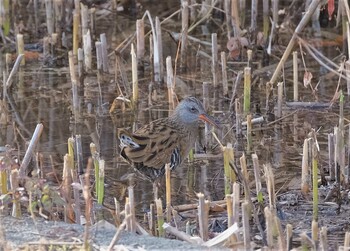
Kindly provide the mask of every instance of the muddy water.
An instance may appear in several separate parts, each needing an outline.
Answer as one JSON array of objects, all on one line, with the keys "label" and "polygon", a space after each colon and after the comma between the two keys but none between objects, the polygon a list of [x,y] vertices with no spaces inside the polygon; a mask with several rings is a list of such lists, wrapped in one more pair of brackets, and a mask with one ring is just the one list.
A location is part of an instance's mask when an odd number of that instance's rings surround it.
[{"label": "muddy water", "polygon": [[[119,149],[116,137],[118,127],[137,127],[155,119],[168,116],[167,106],[165,102],[158,101],[154,107],[147,107],[148,84],[151,78],[148,73],[140,82],[141,101],[140,109],[136,115],[127,110],[124,114],[120,109],[111,115],[107,112],[111,103],[117,94],[115,83],[103,87],[100,95],[94,77],[87,79],[83,99],[82,112],[77,116],[72,114],[71,89],[68,67],[46,68],[38,61],[34,61],[21,68],[11,90],[14,106],[9,109],[7,121],[1,121],[0,138],[0,145],[9,144],[19,151],[19,159],[23,158],[25,145],[38,122],[45,124],[38,148],[44,159],[44,170],[50,173],[52,164],[49,157],[54,159],[53,165],[58,171],[62,170],[63,157],[67,151],[67,138],[78,134],[82,135],[85,165],[89,155],[89,145],[92,141],[98,146],[101,156],[107,161],[106,190],[106,203],[112,203],[114,197],[120,200],[124,199],[124,189],[128,180],[125,174],[134,173],[132,169],[119,158]],[[333,127],[338,124],[337,108],[317,110],[300,110],[276,124],[270,125],[266,124],[254,126],[253,151],[258,154],[261,164],[271,163],[274,169],[278,187],[283,189],[294,188],[289,182],[300,177],[302,143],[311,128],[318,130],[321,151],[325,153],[327,146],[327,133],[333,132]],[[224,197],[223,186],[224,182],[222,157],[218,156],[212,159],[198,159],[193,163],[185,163],[172,174],[172,190],[175,205],[196,201],[196,192],[202,192],[213,201]],[[246,143],[244,136],[239,141],[230,129],[233,124],[229,104],[221,94],[222,90],[219,88],[211,94],[211,109],[217,117],[222,120],[223,128],[218,134],[223,144],[232,143],[237,148],[236,157],[240,157]],[[118,22],[111,22],[112,17],[102,17],[97,23],[97,31],[106,33],[110,43],[110,51],[117,47],[121,41],[134,31],[135,19],[127,14],[119,16]],[[190,94],[201,97],[201,82],[210,80],[210,60],[197,57],[189,59],[197,64],[186,73],[177,74],[190,86]],[[334,77],[321,81],[317,97],[312,96],[309,89],[300,87],[301,100],[308,101],[330,102],[338,80]],[[142,210],[147,210],[152,197],[152,184],[136,176],[136,200]],[[272,71],[261,75],[260,85],[254,86],[252,98],[253,104],[260,104],[264,114],[265,98],[264,84],[268,81]],[[176,45],[165,32],[164,39],[169,42],[164,44],[164,55],[175,55]],[[290,102],[292,94],[290,69],[286,69],[286,100]],[[315,77],[313,84],[317,84],[321,69],[310,60],[309,64]],[[231,64],[229,68],[231,80],[239,70],[243,70],[244,64]],[[327,154],[322,154],[320,163],[326,167],[328,159]],[[285,106],[283,110],[284,115],[291,114],[294,110]],[[199,34],[200,39],[210,41],[210,36]],[[225,39],[221,39],[220,50],[225,50]],[[1,55],[1,72],[4,68],[4,55]],[[163,12],[158,10],[165,17],[168,12],[168,5]],[[129,52],[124,50],[122,57],[128,58]],[[242,86],[239,86],[239,97],[242,92]],[[203,48],[209,54],[211,48]],[[199,151],[204,151],[198,142]],[[209,146],[217,145],[214,140]],[[178,24],[172,28],[179,30]],[[151,11],[157,12],[150,5]],[[218,148],[213,152],[218,153]],[[172,10],[178,9],[172,6]]]}]

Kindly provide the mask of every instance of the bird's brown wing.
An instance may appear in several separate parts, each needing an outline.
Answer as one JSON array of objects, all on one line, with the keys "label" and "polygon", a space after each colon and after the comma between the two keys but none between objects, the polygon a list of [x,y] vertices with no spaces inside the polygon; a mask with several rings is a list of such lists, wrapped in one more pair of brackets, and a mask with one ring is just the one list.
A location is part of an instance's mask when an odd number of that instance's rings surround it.
[{"label": "bird's brown wing", "polygon": [[173,169],[181,163],[181,142],[183,141],[182,136],[177,130],[170,125],[166,123],[166,120],[157,120],[144,127],[138,129],[135,133],[131,134],[124,130],[120,130],[119,137],[124,146],[122,150],[122,156],[131,162],[137,167],[158,169],[163,169],[166,163],[171,163],[171,168]]}]

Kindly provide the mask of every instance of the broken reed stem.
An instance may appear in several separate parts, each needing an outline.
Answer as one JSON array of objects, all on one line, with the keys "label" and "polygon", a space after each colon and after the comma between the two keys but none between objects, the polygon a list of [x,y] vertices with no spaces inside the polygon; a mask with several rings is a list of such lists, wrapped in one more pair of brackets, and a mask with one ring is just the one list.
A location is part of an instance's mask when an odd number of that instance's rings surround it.
[{"label": "broken reed stem", "polygon": [[172,210],[171,205],[171,176],[170,163],[168,163],[165,165],[165,169],[166,187],[166,216],[167,222],[171,222],[171,214]]},{"label": "broken reed stem", "polygon": [[130,229],[132,233],[136,233],[136,219],[135,208],[135,204],[134,191],[133,186],[129,186],[128,189],[128,194],[130,209],[130,216],[131,214],[130,220],[131,226],[130,224],[131,229]]},{"label": "broken reed stem", "polygon": [[345,248],[349,248],[350,246],[350,232],[346,232],[345,234],[344,241],[344,246],[345,250],[348,250]]},{"label": "broken reed stem", "polygon": [[265,176],[266,180],[266,184],[268,192],[269,198],[269,207],[271,211],[272,209],[274,213],[275,212],[276,204],[276,200],[274,178],[273,172],[270,164],[265,164],[267,165],[264,165]]},{"label": "broken reed stem", "polygon": [[284,234],[280,220],[278,216],[276,215],[274,215],[274,221],[275,225],[278,235],[278,249],[281,250],[286,250],[286,242]]},{"label": "broken reed stem", "polygon": [[175,109],[174,98],[174,74],[172,64],[172,60],[171,56],[168,56],[166,59],[166,67],[167,81],[168,97],[170,111]]},{"label": "broken reed stem", "polygon": [[28,148],[22,161],[20,168],[19,175],[21,179],[25,177],[26,171],[27,168],[29,164],[34,153],[34,149],[35,149],[39,141],[41,134],[43,130],[43,124],[39,123],[36,127],[32,137],[29,144]]},{"label": "broken reed stem", "polygon": [[246,149],[249,154],[252,150],[252,116],[253,115],[249,114],[247,116],[247,149]]},{"label": "broken reed stem", "polygon": [[189,16],[189,12],[188,1],[184,0],[183,2],[182,0],[182,6],[181,13],[182,21],[181,38],[181,42],[180,59],[180,63],[182,67],[186,66],[185,59],[186,61],[186,56],[188,40],[188,34]]},{"label": "broken reed stem", "polygon": [[226,147],[223,148],[224,167],[224,171],[225,177],[224,175],[225,185],[225,194],[231,194],[232,190],[231,192],[232,185],[235,181],[236,183],[236,176],[234,172],[230,166],[230,161],[234,161],[234,151],[232,145],[233,144],[228,143]]},{"label": "broken reed stem", "polygon": [[89,10],[87,6],[81,3],[80,6],[81,12],[80,10],[81,18],[81,25],[82,35],[84,35],[88,32],[89,28],[89,23],[88,25],[89,17]]},{"label": "broken reed stem", "polygon": [[291,224],[287,224],[286,227],[286,238],[287,244],[286,246],[287,250],[291,250],[292,249],[293,237],[293,226]]},{"label": "broken reed stem", "polygon": [[231,32],[232,30],[230,10],[231,6],[231,0],[225,0],[224,3],[225,22],[227,31],[227,39],[229,40],[231,36]]},{"label": "broken reed stem", "polygon": [[185,241],[189,243],[196,244],[198,244],[196,240],[192,239],[192,236],[187,234],[183,232],[178,230],[177,228],[173,227],[169,224],[168,223],[164,223],[163,226],[164,230],[169,233],[175,236],[181,240]]},{"label": "broken reed stem", "polygon": [[155,221],[155,205],[156,204],[152,203],[150,205],[150,210],[148,214],[148,219],[149,229],[151,233],[151,234],[156,235],[155,224],[154,225]]},{"label": "broken reed stem", "polygon": [[298,55],[297,51],[294,51],[293,54],[293,101],[296,102],[298,101],[298,68]]},{"label": "broken reed stem", "polygon": [[218,68],[217,64],[218,60],[218,50],[217,35],[216,33],[212,33],[212,69],[213,83],[213,87],[216,88],[218,84],[218,73],[217,68]]},{"label": "broken reed stem", "polygon": [[233,185],[233,194],[232,192],[233,198],[233,223],[239,223],[239,214],[240,206],[239,208],[240,202],[240,186],[239,184],[235,182]]},{"label": "broken reed stem", "polygon": [[140,63],[144,56],[145,50],[145,41],[144,24],[144,20],[142,19],[138,19],[136,22],[136,47],[137,59],[139,63]]},{"label": "broken reed stem", "polygon": [[123,222],[118,228],[115,235],[114,236],[110,244],[109,245],[107,250],[110,251],[114,250],[113,247],[118,240],[122,231],[125,229],[127,220],[129,219],[127,218],[131,216],[126,216],[126,217]]},{"label": "broken reed stem", "polygon": [[317,221],[318,217],[318,199],[319,201],[318,192],[318,150],[316,145],[317,143],[316,142],[312,142],[312,173],[313,193],[313,220]]},{"label": "broken reed stem", "polygon": [[300,234],[301,240],[301,244],[302,244],[301,246],[302,250],[318,250],[316,249],[316,245],[315,242],[307,235],[308,234],[304,232]]},{"label": "broken reed stem", "polygon": [[103,34],[100,34],[101,47],[102,51],[102,64],[103,72],[108,73],[109,68],[108,61],[107,43],[106,33],[101,33]]},{"label": "broken reed stem", "polygon": [[251,211],[250,207],[249,202],[246,201],[242,203],[242,218],[243,236],[244,248],[247,250],[249,250],[251,246],[250,243],[250,231],[249,220],[251,216]]},{"label": "broken reed stem", "polygon": [[131,220],[132,216],[131,214],[131,210],[130,206],[129,199],[127,196],[125,199],[125,207],[124,205],[126,224],[126,230],[127,232],[131,232],[132,227],[130,226],[132,225]]},{"label": "broken reed stem", "polygon": [[328,242],[327,233],[327,227],[322,227],[320,233],[320,248],[322,251],[326,251],[329,250]]},{"label": "broken reed stem", "polygon": [[73,47],[72,52],[73,50],[73,55],[76,56],[78,51],[79,45],[79,33],[80,19],[80,15],[78,11],[76,9],[73,14]]},{"label": "broken reed stem", "polygon": [[241,23],[239,13],[238,4],[238,0],[232,0],[231,3],[231,18],[234,34],[232,35],[237,36],[241,35],[239,34]]},{"label": "broken reed stem", "polygon": [[114,216],[115,221],[115,225],[118,226],[120,226],[121,222],[121,206],[119,201],[114,197],[115,211],[114,210],[115,214],[115,218]]},{"label": "broken reed stem", "polygon": [[[25,50],[24,52],[24,43],[23,34],[17,34],[16,38],[17,46],[17,55],[24,54]],[[24,56],[20,64],[21,66],[25,65],[25,58]]]},{"label": "broken reed stem", "polygon": [[255,182],[256,186],[256,190],[257,198],[259,203],[263,203],[263,199],[262,188],[261,180],[260,169],[259,162],[257,154],[253,153],[255,154],[252,154],[252,159],[254,171]]},{"label": "broken reed stem", "polygon": [[[221,54],[221,59],[222,75],[223,92],[223,95],[226,97],[228,97],[228,85],[227,72],[226,55],[225,51],[222,51]],[[225,3],[227,2],[226,0]]]},{"label": "broken reed stem", "polygon": [[162,34],[161,25],[158,15],[155,19],[156,33],[157,39],[158,53],[159,51],[158,57],[159,55],[159,77],[158,81],[155,82],[159,83],[163,83],[163,71],[164,73],[163,64],[163,48],[162,43],[163,45]]},{"label": "broken reed stem", "polygon": [[[249,181],[249,177],[247,167],[246,158],[244,152],[243,154],[240,158],[240,162],[242,173],[242,174],[244,178],[247,182]],[[244,191],[245,199],[248,200],[248,198],[249,188],[245,186],[244,187]]]},{"label": "broken reed stem", "polygon": [[225,199],[226,197],[227,207],[228,227],[232,226],[234,222],[233,213],[233,198],[232,194],[226,194]]},{"label": "broken reed stem", "polygon": [[164,221],[164,217],[162,207],[162,203],[161,199],[157,199],[155,200],[156,204],[157,215],[158,229],[158,236],[160,237],[164,237],[164,231],[163,227]]},{"label": "broken reed stem", "polygon": [[83,35],[83,42],[84,60],[85,72],[90,72],[92,68],[92,42],[90,32],[90,30],[88,30],[86,34]]},{"label": "broken reed stem", "polygon": [[198,212],[199,230],[200,236],[204,242],[208,240],[208,214],[206,211],[206,205],[204,197],[204,194],[200,193],[197,194],[197,195],[199,203],[198,206]]},{"label": "broken reed stem", "polygon": [[317,240],[318,242],[318,237],[319,231],[318,226],[318,222],[314,220],[312,220],[311,230],[311,234],[312,240],[316,242]]},{"label": "broken reed stem", "polygon": [[344,136],[345,132],[344,125],[344,96],[342,91],[340,91],[339,104],[339,127],[338,134],[336,139],[338,151],[338,163],[340,167],[340,181],[345,183],[343,184],[347,184],[347,179],[345,179],[346,172],[345,171],[345,143]]},{"label": "broken reed stem", "polygon": [[277,85],[278,92],[277,105],[277,118],[281,118],[282,116],[282,112],[283,96],[283,82],[279,82]]},{"label": "broken reed stem", "polygon": [[305,139],[304,142],[303,148],[302,165],[301,188],[301,192],[305,195],[307,195],[309,193],[310,189],[309,184],[310,180],[309,171],[309,139]]},{"label": "broken reed stem", "polygon": [[[333,133],[329,133],[328,136],[328,166],[330,178],[330,179],[332,182],[335,178],[335,173],[334,158],[335,144],[334,139],[334,135]],[[349,146],[350,144],[350,132],[349,134]]]},{"label": "broken reed stem", "polygon": [[244,70],[244,97],[243,112],[245,116],[250,113],[250,105],[251,87],[251,68],[249,67],[245,67]]},{"label": "broken reed stem", "polygon": [[63,171],[62,182],[62,194],[66,201],[65,211],[64,216],[65,222],[70,222],[70,219],[74,219],[73,215],[74,215],[71,202],[71,189],[72,179],[71,174],[73,167],[72,168],[73,162],[72,158],[70,155],[66,154],[64,157]]},{"label": "broken reed stem", "polygon": [[132,104],[133,108],[136,109],[138,100],[138,81],[137,64],[137,58],[135,53],[134,46],[135,45],[131,44],[131,50],[132,68],[132,89],[133,93]]},{"label": "broken reed stem", "polygon": [[236,125],[236,137],[239,138],[241,136],[242,132],[242,126],[241,119],[242,121],[241,117],[242,119],[241,112],[241,106],[239,102],[239,100],[237,97],[235,100],[235,109]]},{"label": "broken reed stem", "polygon": [[8,191],[7,186],[8,182],[8,178],[7,171],[5,170],[1,170],[0,173],[1,190],[1,194],[7,194]]},{"label": "broken reed stem", "polygon": [[99,186],[100,177],[99,179],[100,172],[99,169],[99,157],[96,146],[94,143],[90,143],[90,151],[92,158],[94,167],[95,175],[95,191],[97,195],[98,193],[100,184]]},{"label": "broken reed stem", "polygon": [[263,0],[263,33],[265,40],[266,41],[267,41],[269,33],[270,23],[270,17],[269,10],[270,12],[269,4],[269,0]]},{"label": "broken reed stem", "polygon": [[267,207],[265,207],[264,212],[265,219],[266,223],[266,235],[267,243],[268,247],[272,249],[274,244],[273,241],[273,221],[274,223],[273,216],[271,210]]},{"label": "broken reed stem", "polygon": [[[11,169],[10,180],[10,188],[12,193],[12,197],[13,203],[11,216],[16,218],[20,218],[22,216],[20,202],[20,198],[21,196],[17,189],[19,186],[19,173],[17,169],[13,169],[12,171]],[[7,192],[5,193],[1,193],[3,194],[7,194]],[[7,178],[6,180],[6,185],[7,183]]]}]

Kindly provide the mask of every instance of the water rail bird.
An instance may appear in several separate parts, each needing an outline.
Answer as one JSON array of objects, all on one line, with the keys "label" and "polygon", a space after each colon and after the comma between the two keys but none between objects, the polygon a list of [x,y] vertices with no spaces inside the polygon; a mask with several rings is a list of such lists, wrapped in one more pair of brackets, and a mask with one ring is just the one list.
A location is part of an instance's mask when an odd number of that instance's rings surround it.
[{"label": "water rail bird", "polygon": [[171,116],[153,121],[146,125],[131,133],[123,129],[119,129],[119,136],[121,151],[121,156],[136,169],[144,175],[153,181],[163,176],[165,172],[165,165],[170,162],[170,169],[173,170],[181,164],[183,160],[187,157],[191,148],[193,147],[198,135],[199,121],[203,121],[219,128],[219,123],[212,117],[207,114],[201,102],[194,97],[187,97],[178,104]]}]

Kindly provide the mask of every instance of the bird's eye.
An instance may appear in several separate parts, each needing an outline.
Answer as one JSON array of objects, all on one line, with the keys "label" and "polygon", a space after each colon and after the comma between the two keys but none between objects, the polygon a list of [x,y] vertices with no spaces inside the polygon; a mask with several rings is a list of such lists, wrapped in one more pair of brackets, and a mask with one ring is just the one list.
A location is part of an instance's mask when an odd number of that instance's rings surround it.
[{"label": "bird's eye", "polygon": [[190,109],[191,112],[194,113],[198,112],[198,111],[193,105]]}]

